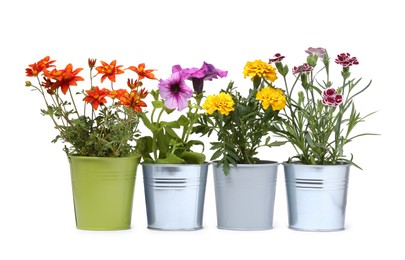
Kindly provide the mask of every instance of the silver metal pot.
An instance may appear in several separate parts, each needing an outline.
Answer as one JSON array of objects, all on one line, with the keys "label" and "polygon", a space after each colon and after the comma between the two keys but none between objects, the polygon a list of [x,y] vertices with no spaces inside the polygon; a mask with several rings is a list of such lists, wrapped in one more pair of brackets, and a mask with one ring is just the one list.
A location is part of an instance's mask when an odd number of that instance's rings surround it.
[{"label": "silver metal pot", "polygon": [[285,174],[287,196],[289,223],[289,228],[296,230],[311,231],[335,231],[344,229],[346,204],[350,164],[326,165],[305,165],[297,163],[283,163]]},{"label": "silver metal pot", "polygon": [[217,215],[217,226],[219,229],[238,230],[263,230],[272,229],[273,225],[273,217],[277,175],[277,171],[279,163],[270,161],[263,161],[258,164],[239,164],[235,167],[231,166],[230,173],[225,177],[222,166],[218,168],[214,164],[214,176],[215,192]]},{"label": "silver metal pot", "polygon": [[143,171],[145,198],[147,214],[148,228],[163,230],[197,230],[202,228],[203,213],[208,163],[199,165],[195,164],[142,164]]}]

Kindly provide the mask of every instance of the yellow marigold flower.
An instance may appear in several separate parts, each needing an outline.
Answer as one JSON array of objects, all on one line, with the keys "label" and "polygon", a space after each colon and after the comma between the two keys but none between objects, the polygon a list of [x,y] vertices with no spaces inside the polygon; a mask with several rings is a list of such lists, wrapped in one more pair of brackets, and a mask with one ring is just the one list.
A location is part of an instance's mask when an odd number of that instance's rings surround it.
[{"label": "yellow marigold flower", "polygon": [[230,112],[234,110],[234,102],[231,95],[223,92],[218,93],[220,94],[214,95],[209,95],[206,100],[202,106],[203,109],[210,115],[216,111],[218,111],[222,114],[227,116]]},{"label": "yellow marigold flower", "polygon": [[213,95],[209,95],[202,106],[202,107],[206,112],[207,113],[210,115],[214,113],[217,109],[217,108],[214,103],[214,97]]},{"label": "yellow marigold flower", "polygon": [[286,103],[286,98],[283,93],[282,89],[277,89],[269,86],[264,88],[263,88],[257,92],[256,97],[257,100],[262,101],[262,106],[264,110],[267,110],[270,105],[274,111],[280,110],[284,108]]},{"label": "yellow marigold flower", "polygon": [[272,66],[272,65],[260,60],[256,60],[253,62],[247,62],[244,68],[244,77],[250,77],[254,78],[255,76],[262,77],[263,77],[272,82],[274,82],[277,78],[276,68]]}]

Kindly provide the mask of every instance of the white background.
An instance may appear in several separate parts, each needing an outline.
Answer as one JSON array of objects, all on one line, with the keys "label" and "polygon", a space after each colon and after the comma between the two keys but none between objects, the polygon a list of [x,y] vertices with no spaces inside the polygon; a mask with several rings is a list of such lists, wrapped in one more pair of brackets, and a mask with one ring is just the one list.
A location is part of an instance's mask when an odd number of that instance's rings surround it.
[{"label": "white background", "polygon": [[[404,231],[404,208],[403,131],[400,126],[403,121],[403,68],[404,54],[403,25],[405,20],[398,1],[315,1],[264,1],[256,0],[234,1],[151,0],[143,1],[65,1],[3,1],[0,9],[1,137],[0,220],[0,259],[177,259],[209,259],[215,257],[223,258],[276,259],[404,259],[403,239]],[[266,60],[278,52],[287,56],[290,67],[302,63],[307,47],[325,47],[332,57],[341,52],[349,52],[360,60],[360,65],[352,68],[353,76],[373,81],[372,87],[359,99],[358,108],[364,114],[377,110],[377,114],[358,127],[360,131],[381,133],[379,137],[366,137],[347,147],[364,170],[352,168],[347,209],[345,231],[324,233],[300,232],[288,229],[283,170],[279,168],[273,230],[253,232],[226,231],[217,229],[212,175],[210,171],[207,187],[203,230],[191,232],[162,232],[147,229],[142,174],[139,168],[135,191],[132,224],[132,229],[124,231],[98,232],[76,230],[68,164],[61,145],[49,143],[56,133],[49,119],[40,115],[41,98],[24,87],[26,66],[48,55],[61,67],[71,62],[76,67],[86,68],[88,58],[109,61],[116,58],[119,64],[127,66],[145,62],[148,68],[158,68],[158,78],[168,78],[172,64],[180,64],[184,67],[200,67],[204,60],[230,73],[227,78],[206,83],[208,92],[224,87],[231,78],[241,86],[250,87],[250,82],[243,79],[242,70],[246,61],[257,59]],[[261,157],[281,161],[291,155],[289,146],[261,152]],[[148,82],[149,89],[157,84]]]}]

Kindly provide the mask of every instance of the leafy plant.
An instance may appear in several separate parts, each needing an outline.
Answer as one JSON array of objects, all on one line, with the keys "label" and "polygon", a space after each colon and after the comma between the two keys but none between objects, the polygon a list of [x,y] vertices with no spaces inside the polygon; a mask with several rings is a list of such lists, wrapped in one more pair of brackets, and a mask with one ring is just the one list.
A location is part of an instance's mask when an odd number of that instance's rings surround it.
[{"label": "leafy plant", "polygon": [[[78,81],[85,81],[78,73],[84,69],[80,68],[74,70],[72,64],[68,64],[63,70],[56,69],[53,61],[48,55],[43,59],[30,65],[26,70],[26,75],[37,79],[39,85],[35,85],[30,81],[26,81],[26,86],[40,93],[45,103],[45,108],[41,109],[42,115],[50,117],[59,134],[51,141],[55,143],[59,141],[69,144],[64,146],[64,150],[67,154],[72,155],[103,157],[119,157],[126,156],[136,153],[135,148],[136,139],[139,135],[138,127],[139,121],[139,114],[146,105],[142,100],[149,94],[142,86],[144,78],[154,79],[153,70],[145,70],[145,64],[126,68],[137,73],[138,77],[136,80],[128,79],[127,84],[130,90],[122,89],[114,90],[114,84],[116,80],[116,75],[123,74],[122,65],[117,66],[115,60],[109,64],[103,61],[100,66],[95,67],[96,59],[89,59],[88,63],[90,70],[90,88],[73,94],[71,87],[76,86]],[[101,73],[101,84],[107,78],[111,83],[111,88],[101,88],[93,85],[93,79]],[[77,98],[84,102],[80,108]],[[91,104],[91,110],[87,111],[87,104]],[[97,74],[93,76],[93,69],[97,70]],[[107,98],[111,100],[111,104],[107,104]]]},{"label": "leafy plant", "polygon": [[[279,73],[283,76],[287,95],[286,106],[281,116],[284,120],[275,124],[274,132],[279,136],[283,137],[291,143],[298,154],[290,157],[288,162],[297,162],[314,165],[332,165],[344,162],[360,167],[353,162],[353,154],[349,158],[344,155],[344,146],[361,136],[376,135],[372,133],[354,133],[354,128],[375,112],[362,116],[356,109],[354,99],[371,86],[371,80],[363,87],[359,86],[362,79],[352,79],[350,70],[351,66],[360,64],[356,57],[351,57],[349,53],[338,54],[334,62],[342,66],[342,83],[335,87],[330,79],[330,58],[325,48],[310,48],[306,51],[308,54],[306,63],[292,69],[296,79],[290,88],[287,83],[288,66],[282,64],[283,56],[277,53],[274,58],[270,59],[270,63],[274,63]],[[317,59],[321,59],[322,67],[314,74],[314,70],[319,63]],[[322,80],[317,78],[322,70],[327,76]],[[302,88],[296,93],[299,82]]]},{"label": "leafy plant", "polygon": [[[143,123],[150,131],[152,135],[140,137],[137,148],[141,152],[144,163],[170,164],[201,164],[205,162],[206,158],[204,154],[204,143],[199,140],[191,140],[192,129],[201,115],[198,111],[202,108],[200,104],[203,97],[203,89],[204,81],[226,76],[227,72],[216,69],[213,65],[204,62],[200,69],[194,68],[183,69],[178,65],[172,66],[172,73],[168,79],[159,81],[158,90],[150,91],[153,98],[152,104],[153,108],[149,118],[146,112],[139,115]],[[182,111],[187,108],[187,113],[181,112],[176,120],[168,121],[162,119],[172,117],[175,110]],[[195,146],[202,146],[201,152],[196,152],[191,149]],[[186,84],[186,80],[191,80],[193,85],[193,90]]]},{"label": "leafy plant", "polygon": [[247,63],[244,70],[245,78],[251,76],[253,86],[246,97],[241,94],[234,85],[233,80],[229,83],[226,89],[222,89],[219,94],[208,96],[202,107],[207,112],[198,119],[198,125],[194,128],[194,132],[203,136],[207,135],[210,136],[215,132],[218,141],[211,142],[211,150],[215,151],[210,160],[217,160],[217,167],[223,165],[225,175],[229,173],[230,165],[245,164],[255,164],[261,160],[257,157],[258,148],[280,146],[286,142],[271,141],[270,133],[274,122],[280,120],[278,116],[279,111],[284,107],[286,101],[282,90],[272,87],[270,82],[276,80],[275,68],[268,64],[257,59],[256,61]]}]

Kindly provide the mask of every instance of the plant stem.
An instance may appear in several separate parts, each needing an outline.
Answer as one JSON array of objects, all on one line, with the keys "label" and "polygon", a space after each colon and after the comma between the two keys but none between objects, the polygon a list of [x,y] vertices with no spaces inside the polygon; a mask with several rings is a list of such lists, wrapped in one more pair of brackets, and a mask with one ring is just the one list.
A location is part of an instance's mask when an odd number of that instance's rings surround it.
[{"label": "plant stem", "polygon": [[[158,158],[157,149],[156,150],[157,144],[157,135],[158,131],[161,131],[159,123],[162,115],[164,111],[164,108],[161,108],[161,110],[158,116],[157,122],[154,124],[156,125],[158,130],[157,131],[153,131],[152,145],[152,149],[154,154],[154,161],[156,162]],[[155,107],[152,112],[152,118],[153,120],[153,115],[156,109]]]},{"label": "plant stem", "polygon": [[69,87],[69,92],[72,102],[72,103],[74,107],[75,112],[78,117],[80,117],[80,116],[77,109],[74,98],[73,97],[72,93],[70,88]]}]

